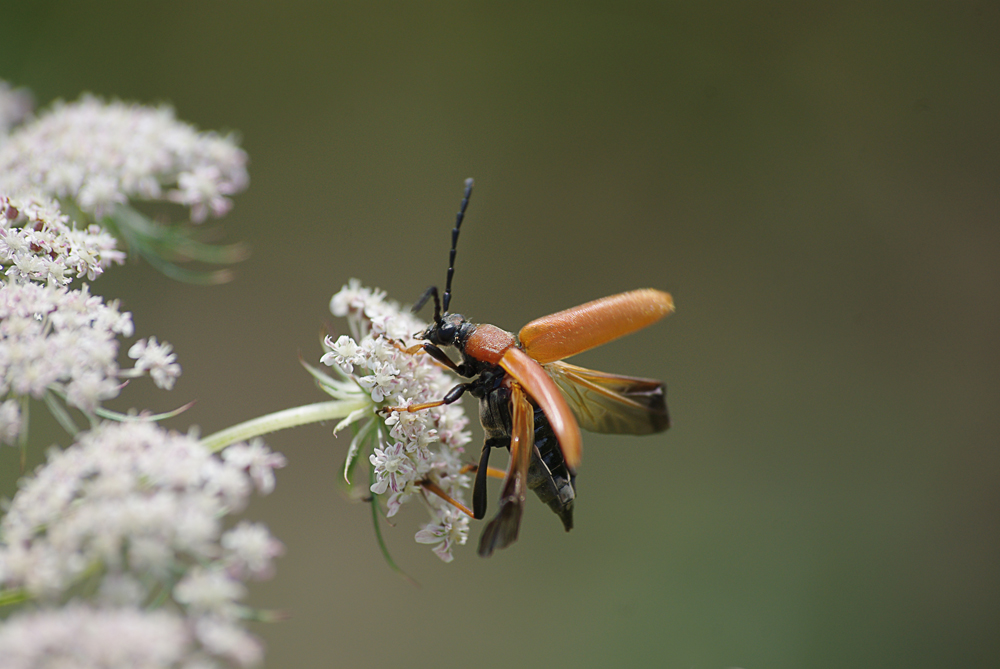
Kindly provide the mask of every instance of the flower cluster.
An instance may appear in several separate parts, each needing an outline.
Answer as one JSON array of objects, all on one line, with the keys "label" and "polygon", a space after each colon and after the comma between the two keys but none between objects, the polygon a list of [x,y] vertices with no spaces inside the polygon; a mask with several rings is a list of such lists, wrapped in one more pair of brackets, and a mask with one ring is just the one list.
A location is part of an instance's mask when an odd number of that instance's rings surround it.
[{"label": "flower cluster", "polygon": [[[153,601],[170,600],[183,621],[183,631],[209,653],[247,666],[260,660],[260,644],[238,625],[247,612],[240,601],[246,592],[242,580],[268,578],[273,560],[283,549],[263,526],[244,522],[224,531],[223,516],[243,509],[253,488],[265,494],[273,484],[273,469],[284,465],[284,459],[260,444],[233,444],[221,459],[213,456],[193,438],[164,431],[149,422],[106,423],[83,435],[67,450],[50,452],[47,464],[22,484],[0,526],[0,581],[6,589],[20,589],[46,606],[62,603],[68,593],[81,588],[97,591],[97,605],[108,610],[134,612]],[[105,621],[109,631],[119,625],[177,626],[170,618],[142,623],[130,620],[128,613]],[[56,624],[56,631],[81,624],[72,607],[58,613],[76,621]]]},{"label": "flower cluster", "polygon": [[354,279],[331,299],[331,310],[335,316],[347,317],[352,336],[328,337],[322,362],[337,371],[341,380],[319,381],[322,387],[337,398],[357,400],[357,407],[337,428],[362,421],[350,446],[345,475],[350,471],[355,458],[368,452],[374,482],[369,489],[377,495],[388,494],[386,515],[393,516],[404,502],[414,499],[424,499],[433,519],[416,536],[417,542],[434,544],[434,551],[443,561],[451,561],[453,545],[466,543],[469,517],[428,490],[437,489],[460,503],[471,481],[462,471],[464,446],[469,441],[468,422],[460,405],[454,404],[413,412],[392,412],[387,417],[378,412],[381,407],[406,407],[440,399],[456,382],[444,369],[423,353],[410,354],[401,349],[415,343],[412,336],[427,326],[385,296],[384,292],[363,287]]},{"label": "flower cluster", "polygon": [[[79,291],[52,285],[0,283],[0,398],[9,396],[40,399],[50,392],[87,414],[93,414],[101,402],[118,395],[123,379],[149,374],[158,386],[169,389],[181,371],[168,343],[159,344],[154,338],[141,340],[128,353],[137,360],[133,369],[120,369],[117,362],[118,336],[131,336],[133,331],[131,314],[119,311],[117,301],[105,304],[101,297],[91,295],[86,284]],[[0,406],[0,439],[11,443],[19,431],[20,418],[12,398]]]},{"label": "flower cluster", "polygon": [[228,196],[244,189],[248,182],[246,167],[247,157],[232,138],[195,130],[192,126],[177,120],[172,109],[164,106],[154,108],[85,96],[74,103],[58,103],[37,118],[15,129],[0,147],[0,191],[10,194],[37,192],[59,198],[71,198],[84,211],[99,219],[130,199],[170,201],[190,207],[191,220],[202,222],[208,215],[221,216],[232,206]]},{"label": "flower cluster", "polygon": [[[199,242],[191,226],[162,224],[129,205],[136,200],[171,202],[186,207],[193,223],[224,214],[232,207],[229,197],[247,186],[246,156],[233,138],[200,131],[176,119],[171,109],[102,101],[88,95],[73,103],[58,103],[32,119],[30,94],[0,83],[0,443],[19,444],[24,462],[30,400],[43,400],[51,413],[76,440],[67,450],[49,452],[47,464],[25,479],[0,520],[0,605],[31,601],[32,609],[13,614],[0,627],[0,663],[5,667],[70,666],[216,667],[258,665],[263,647],[240,623],[251,616],[262,617],[244,605],[245,581],[268,579],[283,547],[263,525],[244,521],[227,528],[225,516],[243,509],[253,488],[265,495],[274,488],[274,471],[286,462],[258,441],[233,443],[217,458],[195,437],[169,433],[135,416],[114,413],[100,405],[119,394],[127,379],[149,376],[158,387],[170,390],[181,372],[171,346],[152,337],[135,342],[128,350],[132,368],[118,365],[119,337],[132,337],[132,315],[91,293],[88,284],[70,290],[73,280],[93,281],[111,265],[125,262],[119,240],[173,278],[204,283],[226,280],[226,271],[203,272],[176,264],[189,261],[211,265],[235,262],[245,257],[242,245],[216,246]],[[91,429],[81,433],[73,407],[83,412]]]},{"label": "flower cluster", "polygon": [[11,128],[21,122],[31,111],[33,107],[32,95],[24,89],[14,89],[8,82],[0,80],[0,144],[2,144]]},{"label": "flower cluster", "polygon": [[0,629],[0,654],[7,669],[35,669],[39,667],[140,667],[151,669],[171,669],[181,666],[190,667],[212,665],[199,658],[194,648],[192,635],[181,616],[163,610],[143,611],[136,608],[98,608],[75,603],[63,609],[15,613]]},{"label": "flower cluster", "polygon": [[35,281],[66,286],[75,278],[86,278],[92,281],[112,263],[123,264],[126,254],[116,249],[117,239],[97,225],[91,225],[82,230],[70,225],[69,217],[61,212],[58,203],[45,196],[18,195],[8,196],[0,194],[0,268],[5,267],[4,274],[13,282]]}]

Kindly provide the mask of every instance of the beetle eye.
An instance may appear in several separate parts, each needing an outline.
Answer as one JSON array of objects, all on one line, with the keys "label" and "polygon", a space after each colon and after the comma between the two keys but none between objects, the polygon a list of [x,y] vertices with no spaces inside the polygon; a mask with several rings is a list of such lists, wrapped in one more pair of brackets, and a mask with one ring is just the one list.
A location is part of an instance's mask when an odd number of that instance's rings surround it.
[{"label": "beetle eye", "polygon": [[454,342],[456,335],[456,329],[454,325],[450,323],[442,325],[439,329],[439,336],[443,345],[449,345]]}]

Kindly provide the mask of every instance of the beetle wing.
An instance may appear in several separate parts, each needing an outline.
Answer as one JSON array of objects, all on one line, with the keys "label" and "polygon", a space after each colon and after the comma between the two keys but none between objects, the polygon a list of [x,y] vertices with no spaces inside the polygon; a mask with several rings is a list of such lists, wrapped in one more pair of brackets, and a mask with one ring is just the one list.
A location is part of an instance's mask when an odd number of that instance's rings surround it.
[{"label": "beetle wing", "polygon": [[567,465],[571,470],[576,470],[581,460],[582,440],[578,424],[562,393],[542,366],[517,347],[512,347],[505,352],[500,361],[499,365],[514,378],[543,411],[547,417],[562,451]]},{"label": "beetle wing", "polygon": [[662,431],[671,426],[665,400],[666,389],[662,381],[604,373],[557,361],[543,366],[565,397],[580,427],[591,432],[621,434],[649,434]]},{"label": "beetle wing", "polygon": [[512,428],[510,447],[510,465],[502,489],[498,512],[483,531],[477,553],[483,557],[489,557],[495,550],[508,546],[517,539],[526,496],[528,468],[534,448],[533,436],[534,432],[534,409],[518,383],[513,383],[511,398]]},{"label": "beetle wing", "polygon": [[525,352],[532,358],[542,364],[566,358],[638,330],[651,324],[675,310],[670,294],[654,289],[639,289],[603,298],[532,321],[520,329],[519,338]]}]

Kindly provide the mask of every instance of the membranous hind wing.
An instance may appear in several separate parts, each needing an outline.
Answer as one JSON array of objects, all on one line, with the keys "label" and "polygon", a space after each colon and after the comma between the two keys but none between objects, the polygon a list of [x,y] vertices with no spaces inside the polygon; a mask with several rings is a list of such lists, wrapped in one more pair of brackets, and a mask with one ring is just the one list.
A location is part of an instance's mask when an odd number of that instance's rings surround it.
[{"label": "membranous hind wing", "polygon": [[497,549],[505,548],[517,539],[526,496],[528,471],[534,448],[533,440],[534,428],[534,409],[519,384],[515,382],[511,384],[511,416],[512,424],[510,448],[510,465],[502,489],[498,512],[483,531],[477,553],[483,557],[488,557]]},{"label": "membranous hind wing", "polygon": [[663,383],[656,380],[604,373],[559,361],[542,365],[563,394],[580,427],[590,432],[640,435],[661,432],[671,426],[666,403],[666,389]]}]

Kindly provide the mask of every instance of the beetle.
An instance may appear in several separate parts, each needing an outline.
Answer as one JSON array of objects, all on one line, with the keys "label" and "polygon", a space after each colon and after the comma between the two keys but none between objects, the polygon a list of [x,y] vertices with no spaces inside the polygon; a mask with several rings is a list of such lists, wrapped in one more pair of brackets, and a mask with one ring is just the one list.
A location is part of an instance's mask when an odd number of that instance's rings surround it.
[{"label": "beetle", "polygon": [[[498,512],[483,531],[478,551],[484,558],[516,541],[525,500],[525,488],[531,489],[559,515],[567,532],[573,527],[572,513],[575,502],[575,473],[581,461],[581,427],[592,432],[620,434],[652,434],[670,427],[665,385],[657,380],[603,373],[568,364],[562,360],[650,325],[675,310],[671,294],[653,289],[640,289],[603,298],[529,322],[516,336],[493,325],[475,323],[449,310],[458,236],[473,187],[473,179],[468,179],[452,233],[452,243],[444,293],[439,297],[436,285],[429,288],[412,308],[416,313],[433,297],[434,311],[432,324],[413,337],[425,343],[401,350],[411,353],[423,352],[468,381],[454,386],[441,400],[405,407],[385,407],[382,411],[418,411],[458,401],[467,391],[480,401],[480,418],[487,437],[478,464],[468,468],[477,472],[473,492],[473,517],[484,519],[487,505],[487,478],[493,471],[488,465],[492,448],[509,447],[511,460],[504,478]],[[457,350],[462,359],[457,364],[443,351],[446,346]]]}]

